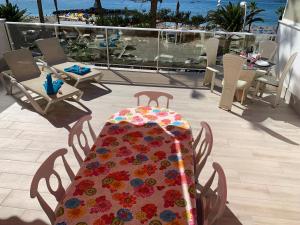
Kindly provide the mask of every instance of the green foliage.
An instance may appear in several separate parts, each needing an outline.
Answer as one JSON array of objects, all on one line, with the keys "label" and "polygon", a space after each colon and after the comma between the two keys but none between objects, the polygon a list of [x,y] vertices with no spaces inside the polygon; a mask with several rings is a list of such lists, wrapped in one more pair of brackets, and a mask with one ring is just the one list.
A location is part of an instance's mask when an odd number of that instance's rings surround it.
[{"label": "green foliage", "polygon": [[209,11],[207,16],[208,26],[214,28],[218,27],[223,30],[230,32],[237,32],[241,31],[243,27],[243,23],[244,11],[240,6],[240,4],[234,4],[230,2],[229,3],[229,4],[225,6],[222,6],[216,10]]},{"label": "green foliage", "polygon": [[[231,2],[229,2],[229,4],[221,7],[216,10],[210,11],[208,13],[207,19],[209,27],[214,28],[218,27],[225,31],[232,32],[239,32],[243,30],[244,10],[245,9],[241,8],[239,3],[235,4]],[[245,26],[249,25],[249,30],[250,32],[251,25],[255,22],[263,22],[265,21],[261,18],[256,16],[265,10],[258,8],[256,3],[255,1],[251,1],[248,7],[249,8],[249,12],[247,16],[246,17],[246,22]]]},{"label": "green foliage", "polygon": [[13,5],[12,3],[8,2],[8,3],[0,5],[0,18],[4,18],[8,21],[17,22],[23,21],[25,18],[26,10],[20,10],[18,6],[15,4]]},{"label": "green foliage", "polygon": [[257,4],[256,2],[252,0],[249,5],[248,7],[249,9],[249,13],[246,18],[246,25],[248,25],[248,32],[250,32],[251,26],[254,22],[264,22],[264,21],[261,17],[257,17],[258,13],[259,15],[260,13],[266,11],[263,9],[258,8]]},{"label": "green foliage", "polygon": [[275,13],[278,15],[278,19],[281,20],[282,20],[285,8],[285,6],[282,6],[278,8]]},{"label": "green foliage", "polygon": [[198,26],[206,22],[206,17],[205,19],[202,15],[198,15],[196,16],[192,16],[190,20],[190,23],[189,24],[194,26]]}]

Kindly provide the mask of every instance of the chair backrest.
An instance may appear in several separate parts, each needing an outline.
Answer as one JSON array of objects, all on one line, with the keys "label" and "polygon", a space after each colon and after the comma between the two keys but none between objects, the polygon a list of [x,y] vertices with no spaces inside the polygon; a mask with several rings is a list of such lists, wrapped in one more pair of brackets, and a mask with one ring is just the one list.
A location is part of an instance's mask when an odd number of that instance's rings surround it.
[{"label": "chair backrest", "polygon": [[286,77],[290,70],[298,54],[297,52],[293,54],[292,54],[289,59],[285,65],[280,77],[279,84],[279,86],[282,86]]},{"label": "chair backrest", "polygon": [[39,77],[41,73],[40,70],[35,62],[31,52],[27,49],[18,49],[20,50],[16,50],[9,52],[4,53],[4,58],[6,62],[13,74],[15,78],[18,82],[22,82],[23,81],[28,80]]},{"label": "chair backrest", "polygon": [[222,91],[221,99],[219,105],[219,107],[227,110],[231,110],[233,100],[235,91],[236,89],[237,82],[240,76],[243,66],[245,63],[245,59],[237,55],[230,54],[226,54],[223,58],[224,74],[224,83]]},{"label": "chair backrest", "polygon": [[263,58],[266,58],[270,60],[273,59],[274,56],[277,49],[277,45],[278,46],[276,42],[269,40],[264,40],[266,41],[261,41],[259,44],[259,52]]},{"label": "chair backrest", "polygon": [[219,39],[215,38],[210,38],[205,42],[205,46],[207,57],[207,66],[209,66],[216,65],[216,61],[218,49],[219,43]]},{"label": "chair backrest", "polygon": [[[88,139],[87,132],[84,131],[83,127],[85,123],[87,123],[89,131],[90,134],[93,141],[92,145],[96,141],[96,137],[95,133],[92,128],[90,121],[93,117],[90,115],[85,115],[78,120],[70,130],[69,132],[68,145],[73,148],[74,154],[75,156],[80,165],[82,164],[83,160],[79,153],[78,149],[76,147],[75,143],[76,139],[79,146],[84,153],[85,156],[87,156],[91,148],[91,146],[89,143]],[[81,137],[83,137],[84,141],[84,143],[82,143],[82,141]]]},{"label": "chair backrest", "polygon": [[[212,225],[220,218],[221,218],[225,210],[227,199],[227,185],[225,173],[220,164],[214,162],[212,166],[213,166],[214,171],[209,179],[205,185],[201,194],[200,197],[202,201],[202,216],[203,224],[208,225]],[[217,187],[214,190],[212,186],[215,178],[216,174],[218,175]]]},{"label": "chair backrest", "polygon": [[161,97],[166,97],[167,99],[166,109],[167,108],[169,108],[169,100],[174,98],[173,97],[171,94],[169,94],[164,92],[152,91],[141,91],[143,92],[138,92],[133,96],[137,98],[137,104],[139,107],[140,103],[140,97],[142,96],[146,96],[150,99],[149,100],[147,105],[149,106],[152,101],[156,102],[156,106],[159,107],[160,107],[158,99]]},{"label": "chair backrest", "polygon": [[196,182],[198,182],[199,176],[206,163],[207,159],[211,153],[213,144],[213,136],[212,131],[208,123],[204,122],[201,122],[201,129],[193,144],[194,156],[194,166],[195,176]]},{"label": "chair backrest", "polygon": [[[49,191],[56,199],[59,203],[61,201],[65,194],[65,189],[62,184],[62,181],[58,173],[54,168],[55,161],[61,156],[66,170],[71,180],[74,180],[75,176],[69,165],[66,160],[65,155],[67,153],[67,149],[59,149],[50,155],[43,164],[39,168],[34,176],[31,184],[30,193],[31,198],[33,198],[37,197],[38,200],[45,213],[46,213],[50,220],[52,224],[54,224],[55,218],[55,214],[51,207],[48,204],[39,192],[38,188],[39,184],[39,182],[43,179],[45,179],[47,187]],[[57,178],[58,182],[57,189],[53,190],[50,184],[50,179],[53,175]]]},{"label": "chair backrest", "polygon": [[43,55],[44,59],[48,64],[50,66],[57,64],[63,63],[67,61],[67,57],[65,54],[63,49],[60,44],[58,39],[55,37],[52,38],[35,40],[37,41],[36,42]]}]

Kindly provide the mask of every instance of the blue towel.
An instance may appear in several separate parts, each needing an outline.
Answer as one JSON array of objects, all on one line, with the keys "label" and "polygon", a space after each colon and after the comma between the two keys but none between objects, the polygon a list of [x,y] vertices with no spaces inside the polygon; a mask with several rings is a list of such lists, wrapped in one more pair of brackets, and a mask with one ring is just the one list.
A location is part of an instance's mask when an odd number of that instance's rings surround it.
[{"label": "blue towel", "polygon": [[47,94],[49,95],[53,95],[58,93],[59,89],[60,89],[64,82],[61,80],[57,80],[53,82],[52,79],[52,78],[51,74],[48,74],[46,78],[46,80],[43,85],[45,89]]},{"label": "blue towel", "polygon": [[91,70],[91,69],[87,67],[81,67],[77,65],[73,65],[73,66],[64,69],[65,72],[70,72],[74,73],[78,75],[84,75],[92,71]]}]

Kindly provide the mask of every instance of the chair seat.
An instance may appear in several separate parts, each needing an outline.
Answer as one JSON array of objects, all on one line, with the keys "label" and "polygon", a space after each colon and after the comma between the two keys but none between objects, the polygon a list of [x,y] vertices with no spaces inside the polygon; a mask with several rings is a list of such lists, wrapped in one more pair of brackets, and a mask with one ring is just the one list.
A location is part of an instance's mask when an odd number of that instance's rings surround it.
[{"label": "chair seat", "polygon": [[21,82],[20,82],[25,88],[33,92],[38,94],[48,100],[53,100],[58,99],[65,98],[69,96],[72,96],[72,94],[76,94],[79,90],[76,88],[66,83],[63,84],[60,90],[60,93],[58,93],[55,95],[48,95],[45,90],[43,85],[46,80],[46,77],[42,76],[39,77]]},{"label": "chair seat", "polygon": [[74,73],[70,72],[65,72],[64,69],[67,68],[68,68],[74,65],[77,65],[81,67],[87,67],[87,66],[81,63],[77,62],[66,62],[61,64],[53,65],[52,67],[60,72],[65,74],[76,80],[82,80],[91,79],[99,76],[103,73],[101,71],[93,68],[91,68],[91,72],[88,73],[84,75],[78,75]]},{"label": "chair seat", "polygon": [[[248,83],[248,82],[243,80],[239,80],[237,81],[237,85],[236,89],[243,89]],[[224,78],[222,81],[222,86],[224,86]]]},{"label": "chair seat", "polygon": [[216,65],[211,65],[213,66],[208,66],[205,68],[211,71],[216,73],[223,74],[224,72],[224,68],[222,66]]},{"label": "chair seat", "polygon": [[270,85],[277,87],[279,86],[279,82],[276,77],[269,75],[265,75],[263,76],[262,76],[256,79],[256,81],[257,81]]}]

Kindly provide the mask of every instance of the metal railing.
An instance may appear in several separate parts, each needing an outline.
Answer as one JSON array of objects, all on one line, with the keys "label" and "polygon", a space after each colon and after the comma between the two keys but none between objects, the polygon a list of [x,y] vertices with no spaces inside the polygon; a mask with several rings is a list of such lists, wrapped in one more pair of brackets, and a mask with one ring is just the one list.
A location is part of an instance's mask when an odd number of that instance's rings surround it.
[{"label": "metal railing", "polygon": [[160,29],[146,28],[124,27],[99,26],[87,25],[48,24],[33,23],[6,22],[6,27],[11,45],[14,49],[23,48],[28,48],[35,52],[40,52],[35,45],[35,40],[42,38],[56,37],[60,39],[61,43],[69,57],[75,60],[102,66],[107,67],[150,69],[158,71],[162,69],[171,70],[198,71],[204,69],[206,65],[204,42],[211,37],[218,37],[220,41],[219,55],[221,56],[229,37],[231,37],[229,49],[236,52],[247,49],[257,49],[259,41],[267,39],[275,39],[276,35],[253,34],[244,32],[240,33],[235,32],[231,33],[216,31]]}]

